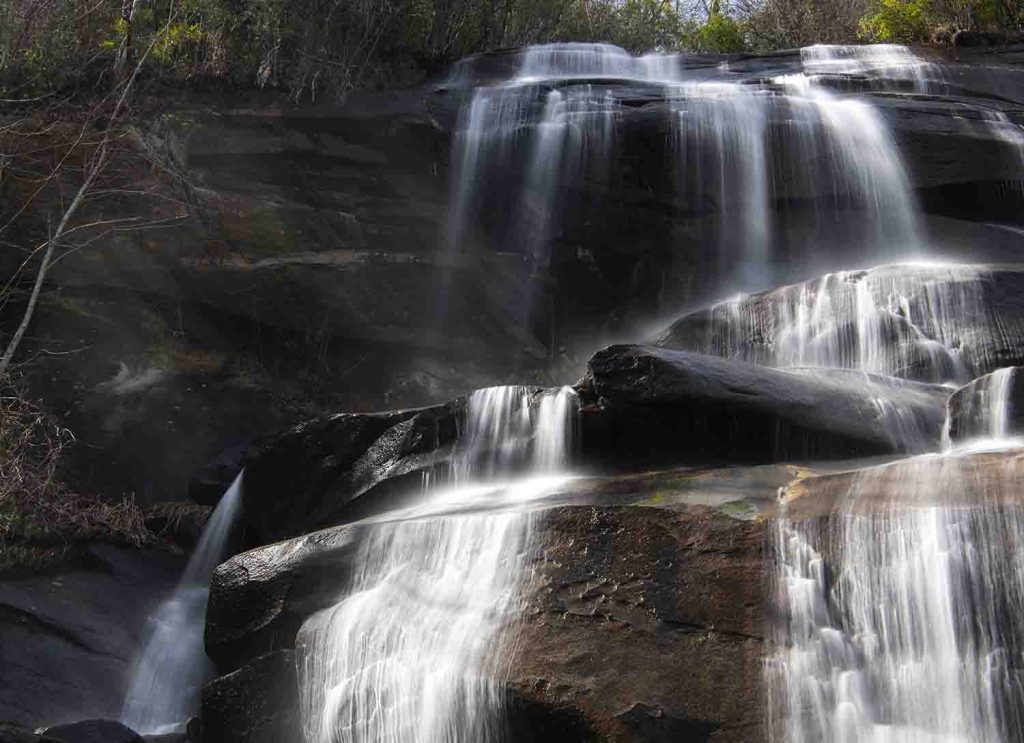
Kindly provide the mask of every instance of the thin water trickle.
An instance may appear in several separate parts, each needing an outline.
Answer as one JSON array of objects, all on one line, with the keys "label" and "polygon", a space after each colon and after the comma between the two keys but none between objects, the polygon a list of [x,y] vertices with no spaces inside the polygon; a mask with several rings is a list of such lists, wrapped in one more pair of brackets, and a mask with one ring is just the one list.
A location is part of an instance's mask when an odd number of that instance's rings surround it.
[{"label": "thin water trickle", "polygon": [[237,476],[212,513],[190,558],[184,573],[171,597],[159,606],[150,621],[149,636],[135,662],[121,714],[121,722],[140,733],[157,733],[185,722],[197,712],[201,686],[208,680],[213,667],[205,653],[204,632],[210,575],[222,560],[242,507],[243,471]]},{"label": "thin water trickle", "polygon": [[[536,397],[527,387],[500,387],[477,391],[469,399],[451,484],[424,493],[421,504],[360,526],[360,548],[353,560],[354,574],[341,602],[306,621],[298,639],[302,719],[308,743],[456,743],[484,743],[502,740],[505,730],[505,670],[513,648],[516,616],[527,575],[523,565],[531,545],[532,519],[528,506],[565,482],[564,468],[571,445],[576,395],[568,388]],[[526,474],[513,475],[525,463]]]}]

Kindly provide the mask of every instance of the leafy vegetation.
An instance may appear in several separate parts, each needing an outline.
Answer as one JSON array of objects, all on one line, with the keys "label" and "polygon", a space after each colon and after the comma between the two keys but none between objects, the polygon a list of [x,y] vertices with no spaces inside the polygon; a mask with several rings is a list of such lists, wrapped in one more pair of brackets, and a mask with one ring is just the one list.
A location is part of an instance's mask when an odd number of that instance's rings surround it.
[{"label": "leafy vegetation", "polygon": [[1024,28],[1024,5],[1017,0],[872,0],[859,25],[859,34],[862,40],[868,41],[908,43],[949,40],[956,31],[978,31],[1018,33]]},{"label": "leafy vegetation", "polygon": [[286,91],[297,100],[341,97],[354,88],[416,81],[457,58],[474,52],[552,41],[586,40],[611,42],[635,52],[654,50],[728,51],[772,49],[818,43],[851,43],[862,41],[915,42],[950,39],[956,30],[980,30],[1016,34],[1024,29],[1024,4],[1017,0],[148,0],[0,0],[0,86],[5,97],[32,95],[81,83],[93,85],[115,56],[125,66],[148,48],[150,73],[190,79],[211,79],[235,85],[272,86]]}]

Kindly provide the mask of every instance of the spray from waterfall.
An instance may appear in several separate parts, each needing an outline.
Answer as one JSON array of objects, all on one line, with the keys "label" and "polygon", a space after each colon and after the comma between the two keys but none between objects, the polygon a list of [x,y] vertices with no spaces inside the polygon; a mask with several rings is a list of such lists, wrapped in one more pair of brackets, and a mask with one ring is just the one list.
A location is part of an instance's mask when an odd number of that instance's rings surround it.
[{"label": "spray from waterfall", "polygon": [[243,471],[238,475],[224,494],[211,515],[189,560],[184,573],[171,597],[159,606],[151,619],[150,634],[134,666],[121,714],[121,722],[140,733],[155,733],[185,722],[198,711],[201,686],[208,679],[212,668],[205,651],[204,632],[210,575],[222,560],[239,515],[242,503]]},{"label": "spray from waterfall", "polygon": [[503,683],[514,642],[514,624],[526,575],[523,564],[531,545],[532,521],[529,506],[566,480],[563,469],[571,446],[576,397],[569,387],[537,396],[525,387],[499,387],[478,391],[469,398],[451,484],[430,489],[418,505],[358,525],[360,548],[353,560],[353,577],[338,604],[307,619],[298,638],[302,722],[308,743],[378,743],[383,740],[410,743],[484,743],[503,739],[506,693]]}]

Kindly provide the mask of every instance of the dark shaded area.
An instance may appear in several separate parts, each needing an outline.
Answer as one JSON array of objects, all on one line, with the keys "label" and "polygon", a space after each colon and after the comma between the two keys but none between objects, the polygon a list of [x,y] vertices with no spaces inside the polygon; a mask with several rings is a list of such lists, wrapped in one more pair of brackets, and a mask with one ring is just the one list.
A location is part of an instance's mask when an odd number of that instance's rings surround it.
[{"label": "dark shaded area", "polygon": [[202,738],[203,742],[230,743],[289,743],[301,740],[303,736],[299,722],[298,691],[294,655],[292,651],[278,651],[258,658],[232,673],[210,682],[203,690],[202,715]]},{"label": "dark shaded area", "polygon": [[827,376],[775,369],[650,346],[614,346],[598,353],[590,362],[582,390],[584,404],[580,420],[580,444],[583,460],[593,466],[631,468],[668,463],[735,462],[769,462],[790,459],[849,458],[902,451],[909,443],[894,436],[889,422],[874,403],[875,395],[882,395],[903,407],[921,433],[921,444],[937,444],[944,416],[944,403],[949,392],[940,387],[874,377],[873,390],[866,389],[861,376],[845,379],[841,370]]}]

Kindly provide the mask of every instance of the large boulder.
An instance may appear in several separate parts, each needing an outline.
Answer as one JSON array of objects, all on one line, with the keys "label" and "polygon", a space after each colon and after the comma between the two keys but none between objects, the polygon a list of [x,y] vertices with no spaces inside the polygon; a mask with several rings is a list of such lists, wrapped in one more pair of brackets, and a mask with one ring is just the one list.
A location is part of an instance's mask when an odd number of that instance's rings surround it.
[{"label": "large boulder", "polygon": [[577,719],[580,732],[570,738],[539,736],[534,740],[655,741],[736,742],[760,739],[764,715],[761,699],[761,667],[764,650],[765,600],[762,567],[763,525],[762,521],[738,521],[700,506],[680,513],[654,508],[603,507],[563,507],[545,513],[537,535],[536,581],[511,671],[511,684],[517,695],[556,719]]},{"label": "large boulder", "polygon": [[662,347],[718,355],[773,366],[825,366],[849,368],[930,381],[962,381],[1021,361],[1024,344],[1024,267],[944,264],[903,264],[830,274],[814,280],[724,302],[684,315],[658,336],[655,343]]},{"label": "large boulder", "polygon": [[[235,670],[248,660],[289,646],[307,616],[336,602],[337,587],[348,583],[360,542],[369,527],[364,524],[346,524],[241,552],[220,565],[212,576],[206,628],[206,649],[222,671]],[[702,468],[571,479],[546,497],[543,503],[549,507],[591,506],[597,508],[629,506],[685,513],[696,507],[707,508],[736,520],[752,520],[775,506],[777,490],[796,478],[807,477],[817,471],[788,464],[751,467]]]},{"label": "large boulder", "polygon": [[341,414],[307,421],[275,437],[268,437],[252,455],[245,474],[243,515],[251,544],[260,544],[294,536],[338,522],[342,510],[348,519],[367,514],[389,496],[398,497],[421,483],[423,475],[447,463],[456,441],[464,403],[461,399],[447,405],[424,409],[375,414]]},{"label": "large boulder", "polygon": [[56,725],[86,719],[116,719],[120,714],[124,691],[135,657],[147,635],[147,619],[154,608],[174,587],[184,563],[180,557],[101,544],[89,545],[81,561],[41,574],[16,577],[5,576],[0,587],[0,719],[27,726]]},{"label": "large boulder", "polygon": [[[689,504],[682,497],[672,510],[656,506],[564,505],[545,511],[536,525],[534,575],[508,681],[510,725],[520,740],[661,740],[684,733],[708,741],[744,741],[760,726],[759,666],[763,642],[762,520],[731,517],[729,510]],[[241,554],[219,569],[212,588],[207,639],[211,653],[229,673],[206,687],[203,708],[204,736],[215,730],[224,742],[287,740],[279,731],[295,725],[292,647],[304,618],[337,601],[339,586],[346,584],[359,534],[353,527],[340,528]],[[647,499],[659,493],[657,487],[648,482]],[[774,497],[774,488],[765,488],[765,497]]]},{"label": "large boulder", "polygon": [[782,370],[650,346],[613,346],[594,355],[582,387],[583,406],[580,421],[581,450],[585,460],[604,466],[634,467],[662,463],[725,461],[778,461],[788,459],[836,458],[937,448],[949,392],[941,387],[837,370]]},{"label": "large boulder", "polygon": [[[764,522],[749,515],[774,503],[777,485],[806,473],[780,468],[755,472],[682,471],[623,478],[586,478],[569,482],[536,519],[527,606],[508,676],[509,724],[519,740],[658,741],[681,735],[686,740],[747,741],[761,725],[759,666],[763,650],[764,585],[761,562]],[[343,526],[240,554],[217,569],[212,585],[207,631],[208,649],[226,674],[204,691],[204,735],[215,729],[224,741],[272,740],[263,730],[281,730],[296,724],[293,711],[294,671],[291,650],[305,618],[338,601],[338,588],[347,584],[364,526]],[[730,488],[733,498],[716,500],[715,488]],[[267,698],[283,699],[276,707]]]}]

